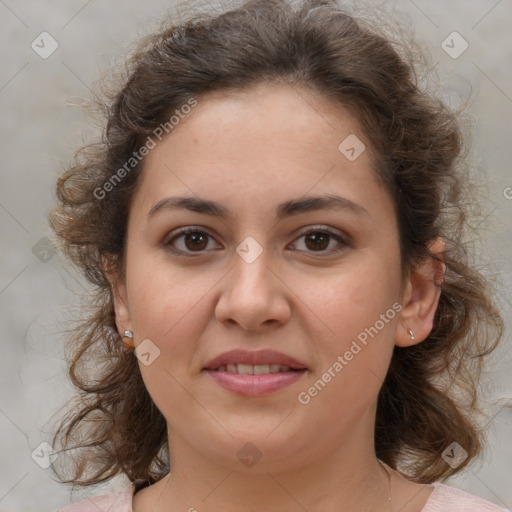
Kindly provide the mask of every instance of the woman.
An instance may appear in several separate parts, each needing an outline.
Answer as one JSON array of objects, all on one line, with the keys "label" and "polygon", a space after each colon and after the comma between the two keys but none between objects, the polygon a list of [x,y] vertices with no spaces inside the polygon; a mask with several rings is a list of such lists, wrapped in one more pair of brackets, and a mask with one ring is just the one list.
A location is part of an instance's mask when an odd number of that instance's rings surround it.
[{"label": "woman", "polygon": [[64,508],[65,512],[99,510],[146,512],[170,510],[321,511],[349,510],[418,512],[505,509],[437,482],[465,468],[481,451],[481,438],[473,419],[476,380],[483,358],[498,344],[502,323],[483,276],[471,267],[463,245],[466,182],[459,162],[462,143],[455,117],[439,102],[419,90],[412,65],[387,39],[328,0],[294,4],[284,0],[253,0],[217,15],[205,14],[149,37],[134,55],[127,80],[109,105],[103,141],[79,151],[76,162],[57,182],[58,204],[50,218],[64,250],[97,288],[92,314],[73,335],[70,374],[81,395],[77,409],[69,411],[53,441],[60,450],[78,448],[67,482],[87,487],[123,473],[133,482],[124,490]]}]

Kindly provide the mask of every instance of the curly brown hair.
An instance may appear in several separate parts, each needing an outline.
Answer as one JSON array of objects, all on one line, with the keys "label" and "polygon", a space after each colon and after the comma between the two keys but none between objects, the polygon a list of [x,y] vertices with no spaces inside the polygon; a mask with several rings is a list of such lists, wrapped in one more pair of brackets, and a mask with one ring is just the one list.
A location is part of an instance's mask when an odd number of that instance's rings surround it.
[{"label": "curly brown hair", "polygon": [[[127,73],[121,88],[103,103],[106,121],[102,139],[77,151],[73,165],[57,180],[58,205],[50,212],[50,222],[66,255],[94,286],[89,315],[72,331],[67,348],[70,360],[69,373],[79,395],[54,434],[53,446],[60,451],[76,450],[67,478],[59,474],[61,481],[81,486],[101,483],[120,473],[126,474],[138,490],[161,479],[169,470],[166,422],[145,388],[135,356],[125,350],[116,329],[110,271],[122,280],[128,211],[145,160],[130,161],[138,152],[187,102],[213,91],[244,88],[261,83],[278,82],[310,88],[347,107],[359,119],[378,157],[378,171],[395,203],[399,227],[403,275],[407,275],[419,260],[430,256],[428,244],[438,236],[447,242],[442,258],[447,267],[433,329],[425,341],[407,348],[395,347],[390,367],[379,394],[375,434],[376,457],[422,483],[429,483],[460,471],[481,451],[482,434],[475,422],[477,387],[484,358],[497,344],[502,334],[502,319],[494,303],[488,279],[474,268],[463,237],[472,198],[463,157],[463,139],[456,115],[421,88],[412,55],[366,22],[347,13],[333,0],[307,0],[299,5],[288,0],[248,0],[241,5],[215,14],[204,11],[143,40],[128,62]],[[469,454],[458,468],[449,467],[440,454],[455,439]]]}]

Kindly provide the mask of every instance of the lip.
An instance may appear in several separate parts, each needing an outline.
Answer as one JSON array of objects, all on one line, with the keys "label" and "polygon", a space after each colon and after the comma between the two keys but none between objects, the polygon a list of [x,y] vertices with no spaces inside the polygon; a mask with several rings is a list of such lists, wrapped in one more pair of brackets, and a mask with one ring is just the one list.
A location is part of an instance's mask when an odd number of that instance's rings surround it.
[{"label": "lip", "polygon": [[222,371],[204,369],[204,371],[213,378],[215,382],[225,389],[236,394],[247,396],[253,396],[266,395],[275,392],[296,382],[307,373],[306,369],[295,371],[290,371],[272,374],[254,375],[244,375]]},{"label": "lip", "polygon": [[[225,352],[209,361],[202,370],[215,370],[222,365],[233,364],[259,365],[274,364],[278,364],[283,366],[287,366],[296,370],[307,370],[306,365],[292,357],[284,353],[269,349],[265,349],[257,351],[251,351],[238,349]],[[221,374],[226,372],[217,372]]]}]

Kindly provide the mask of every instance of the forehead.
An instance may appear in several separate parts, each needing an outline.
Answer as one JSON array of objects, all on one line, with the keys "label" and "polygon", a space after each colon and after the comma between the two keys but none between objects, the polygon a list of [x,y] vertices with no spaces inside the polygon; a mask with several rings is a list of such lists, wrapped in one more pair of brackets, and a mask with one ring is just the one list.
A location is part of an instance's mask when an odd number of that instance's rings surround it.
[{"label": "forehead", "polygon": [[245,201],[258,201],[286,196],[302,196],[310,192],[342,192],[350,200],[359,199],[357,189],[369,195],[385,192],[375,170],[375,157],[357,119],[348,109],[316,92],[295,86],[276,84],[262,84],[246,89],[215,92],[198,97],[197,104],[146,158],[139,189],[150,204],[145,204],[147,212],[170,191],[205,197],[215,195],[218,202],[237,203],[242,206]]},{"label": "forehead", "polygon": [[289,144],[291,149],[298,153],[299,145],[315,143],[310,149],[314,152],[338,148],[340,136],[356,133],[363,139],[362,129],[357,119],[347,107],[313,90],[297,85],[274,83],[262,83],[248,88],[236,90],[232,89],[209,93],[198,98],[198,104],[190,116],[186,117],[181,124],[182,132],[192,125],[197,135],[201,134],[201,141],[196,138],[196,142],[219,141],[219,137],[229,131],[230,138],[227,145],[218,145],[219,149],[229,145],[230,141],[236,142],[247,149],[254,147],[256,143],[266,143],[270,148]]}]

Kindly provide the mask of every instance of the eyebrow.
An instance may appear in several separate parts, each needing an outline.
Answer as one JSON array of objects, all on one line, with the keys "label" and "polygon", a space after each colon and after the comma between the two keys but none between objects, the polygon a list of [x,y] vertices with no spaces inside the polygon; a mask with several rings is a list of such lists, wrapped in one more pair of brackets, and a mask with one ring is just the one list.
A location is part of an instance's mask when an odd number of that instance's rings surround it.
[{"label": "eyebrow", "polygon": [[[335,195],[325,195],[323,196],[311,196],[298,199],[293,199],[279,204],[276,210],[276,220],[278,221],[284,218],[305,213],[321,210],[344,210],[356,215],[370,218],[369,212],[362,206],[348,199]],[[149,219],[164,211],[175,210],[186,210],[202,214],[213,216],[225,220],[232,216],[228,209],[217,202],[196,197],[167,197],[157,202],[148,212],[147,217]]]}]

